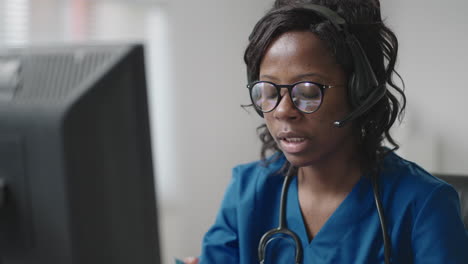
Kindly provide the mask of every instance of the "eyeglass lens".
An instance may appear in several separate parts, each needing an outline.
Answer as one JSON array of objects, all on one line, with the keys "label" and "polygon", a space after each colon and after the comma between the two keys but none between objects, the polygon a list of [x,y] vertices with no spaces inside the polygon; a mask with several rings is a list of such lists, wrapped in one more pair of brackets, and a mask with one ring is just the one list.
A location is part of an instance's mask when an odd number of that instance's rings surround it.
[{"label": "eyeglass lens", "polygon": [[[291,98],[295,106],[300,110],[304,112],[309,113],[316,111],[320,105],[322,100],[322,93],[320,87],[316,84],[308,82],[302,82],[304,83],[299,83],[294,86],[291,91]],[[254,85],[251,90],[251,94],[252,100],[256,107],[263,112],[268,112],[273,110],[276,106],[280,97],[278,90],[273,84],[266,82],[259,82]]]}]

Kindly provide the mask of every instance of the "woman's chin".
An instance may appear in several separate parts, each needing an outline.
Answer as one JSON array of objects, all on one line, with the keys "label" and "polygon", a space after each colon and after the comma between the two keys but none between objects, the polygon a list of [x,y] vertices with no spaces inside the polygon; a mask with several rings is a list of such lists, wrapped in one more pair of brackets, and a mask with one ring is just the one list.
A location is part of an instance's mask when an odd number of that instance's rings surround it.
[{"label": "woman's chin", "polygon": [[313,159],[310,157],[305,157],[300,155],[296,155],[285,153],[285,156],[287,160],[288,160],[290,164],[296,167],[303,167],[310,166],[314,164],[314,159]]}]

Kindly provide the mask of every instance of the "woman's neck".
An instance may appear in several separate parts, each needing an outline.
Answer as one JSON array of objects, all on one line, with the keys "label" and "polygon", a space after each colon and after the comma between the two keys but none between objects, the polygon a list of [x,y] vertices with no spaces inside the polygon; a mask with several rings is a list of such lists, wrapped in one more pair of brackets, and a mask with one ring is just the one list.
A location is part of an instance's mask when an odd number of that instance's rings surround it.
[{"label": "woman's neck", "polygon": [[347,151],[345,152],[336,153],[331,157],[323,160],[313,165],[299,168],[298,173],[298,184],[301,189],[311,194],[318,195],[334,195],[346,193],[348,194],[361,177],[362,172],[360,164],[360,161],[353,152]]}]

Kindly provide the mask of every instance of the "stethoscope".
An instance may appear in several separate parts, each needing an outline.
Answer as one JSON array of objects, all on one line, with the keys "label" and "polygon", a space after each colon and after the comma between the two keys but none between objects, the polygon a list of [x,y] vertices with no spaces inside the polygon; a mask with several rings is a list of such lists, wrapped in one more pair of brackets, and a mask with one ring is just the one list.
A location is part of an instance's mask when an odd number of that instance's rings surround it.
[{"label": "stethoscope", "polygon": [[[295,247],[295,264],[299,264],[302,262],[303,254],[303,249],[299,237],[292,231],[287,228],[286,221],[286,203],[288,188],[292,179],[294,176],[294,167],[290,166],[288,170],[283,183],[280,201],[279,226],[266,232],[262,237],[259,243],[258,250],[258,257],[260,264],[264,264],[266,247],[269,243],[279,235],[290,237],[294,241]],[[384,256],[385,264],[391,264],[391,243],[388,235],[384,216],[383,212],[383,208],[379,193],[379,186],[377,178],[378,172],[371,176],[374,198],[378,213],[383,237],[384,249]]]}]

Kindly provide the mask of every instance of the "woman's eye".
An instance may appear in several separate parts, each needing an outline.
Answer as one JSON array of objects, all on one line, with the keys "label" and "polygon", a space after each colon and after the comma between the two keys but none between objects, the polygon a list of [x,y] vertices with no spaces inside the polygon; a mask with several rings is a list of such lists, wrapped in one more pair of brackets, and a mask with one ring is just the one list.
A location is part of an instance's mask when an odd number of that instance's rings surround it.
[{"label": "woman's eye", "polygon": [[276,91],[265,91],[264,93],[264,97],[268,99],[271,99],[276,98],[277,94],[276,96]]},{"label": "woman's eye", "polygon": [[315,92],[303,92],[299,95],[305,99],[316,99],[320,97],[319,93]]},{"label": "woman's eye", "polygon": [[301,99],[308,100],[312,100],[320,98],[320,89],[319,91],[318,87],[312,86],[306,86],[304,87],[300,87],[300,89],[297,89],[297,91],[296,96],[297,96]]}]

